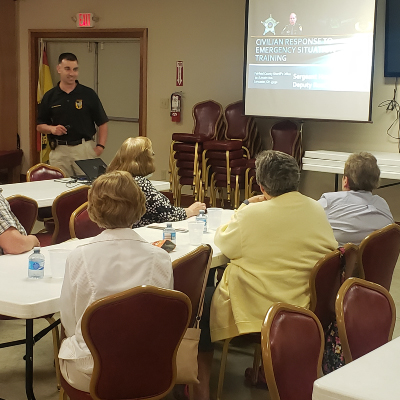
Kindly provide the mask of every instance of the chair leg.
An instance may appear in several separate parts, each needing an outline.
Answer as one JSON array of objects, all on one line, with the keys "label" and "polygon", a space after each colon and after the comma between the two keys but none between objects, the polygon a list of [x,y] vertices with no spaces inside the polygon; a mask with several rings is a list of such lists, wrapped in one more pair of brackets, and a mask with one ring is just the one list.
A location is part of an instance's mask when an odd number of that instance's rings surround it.
[{"label": "chair leg", "polygon": [[59,394],[59,400],[68,400],[68,397],[66,393],[62,387],[61,388]]},{"label": "chair leg", "polygon": [[220,370],[219,375],[217,391],[217,400],[221,400],[221,397],[223,389],[224,378],[226,366],[227,358],[229,347],[230,342],[233,338],[229,338],[224,341],[224,343],[221,358]]},{"label": "chair leg", "polygon": [[193,384],[190,384],[188,385],[189,389],[189,400],[194,400],[194,389]]},{"label": "chair leg", "polygon": [[258,376],[258,371],[261,361],[262,354],[261,351],[261,345],[260,343],[256,343],[255,346],[253,362],[253,369],[252,384],[255,385],[257,384]]},{"label": "chair leg", "polygon": [[[54,360],[56,372],[57,387],[59,391],[61,387],[61,375],[58,356],[59,351],[60,347],[60,343],[58,326],[52,329],[53,344]],[[47,317],[45,318],[50,325],[55,322],[55,319],[51,317]]]}]

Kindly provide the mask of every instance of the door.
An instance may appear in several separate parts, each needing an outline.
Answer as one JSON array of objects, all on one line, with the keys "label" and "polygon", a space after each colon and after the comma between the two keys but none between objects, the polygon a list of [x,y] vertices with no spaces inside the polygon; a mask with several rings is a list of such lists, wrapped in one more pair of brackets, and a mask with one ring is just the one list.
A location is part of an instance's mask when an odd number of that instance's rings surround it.
[{"label": "door", "polygon": [[108,129],[108,137],[106,148],[101,157],[108,165],[125,139],[129,137],[139,136],[139,103],[140,81],[140,39],[118,40],[96,39],[86,40],[46,40],[48,59],[54,86],[59,80],[58,74],[56,70],[59,55],[64,52],[71,52],[77,56],[79,64],[79,82],[94,89],[97,93],[109,118]]}]

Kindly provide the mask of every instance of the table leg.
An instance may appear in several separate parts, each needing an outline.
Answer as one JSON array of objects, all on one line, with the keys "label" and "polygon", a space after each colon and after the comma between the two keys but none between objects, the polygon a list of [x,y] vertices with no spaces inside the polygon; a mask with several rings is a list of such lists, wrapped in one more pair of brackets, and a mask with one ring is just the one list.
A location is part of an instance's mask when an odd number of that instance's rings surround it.
[{"label": "table leg", "polygon": [[26,368],[25,373],[26,385],[25,383],[27,399],[30,400],[36,400],[34,395],[33,388],[33,347],[34,343],[33,334],[33,319],[27,319],[26,322]]}]

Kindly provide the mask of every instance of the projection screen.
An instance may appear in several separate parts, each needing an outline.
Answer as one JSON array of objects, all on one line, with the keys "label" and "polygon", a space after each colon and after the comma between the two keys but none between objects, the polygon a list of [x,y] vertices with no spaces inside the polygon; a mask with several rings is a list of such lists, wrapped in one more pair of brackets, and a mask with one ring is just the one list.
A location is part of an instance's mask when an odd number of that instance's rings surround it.
[{"label": "projection screen", "polygon": [[296,0],[247,0],[246,19],[244,93],[246,115],[331,120],[360,121],[371,121],[371,107],[375,21],[375,0]]}]

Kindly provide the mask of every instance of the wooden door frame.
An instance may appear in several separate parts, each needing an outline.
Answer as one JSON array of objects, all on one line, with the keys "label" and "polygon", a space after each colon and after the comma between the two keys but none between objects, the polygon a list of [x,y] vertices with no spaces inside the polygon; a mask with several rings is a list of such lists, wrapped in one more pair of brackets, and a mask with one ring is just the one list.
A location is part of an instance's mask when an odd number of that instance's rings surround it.
[{"label": "wooden door frame", "polygon": [[75,29],[65,30],[48,29],[44,30],[29,30],[29,125],[30,159],[30,166],[34,165],[40,161],[40,156],[36,149],[37,90],[39,71],[39,43],[40,39],[52,39],[63,38],[78,39],[125,38],[133,38],[140,39],[140,76],[139,99],[139,136],[147,136],[147,64],[148,28],[125,28],[123,29],[102,29],[80,30]]}]

